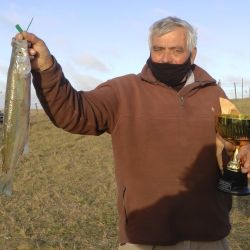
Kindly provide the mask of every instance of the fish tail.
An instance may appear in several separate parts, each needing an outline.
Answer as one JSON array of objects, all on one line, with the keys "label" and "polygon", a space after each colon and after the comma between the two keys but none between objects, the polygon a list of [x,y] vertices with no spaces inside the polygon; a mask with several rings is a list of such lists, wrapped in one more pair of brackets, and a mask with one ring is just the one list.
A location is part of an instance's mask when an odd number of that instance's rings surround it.
[{"label": "fish tail", "polygon": [[8,174],[5,174],[1,176],[0,177],[0,192],[6,195],[7,196],[11,196],[13,188],[13,176],[12,176],[7,173]]}]

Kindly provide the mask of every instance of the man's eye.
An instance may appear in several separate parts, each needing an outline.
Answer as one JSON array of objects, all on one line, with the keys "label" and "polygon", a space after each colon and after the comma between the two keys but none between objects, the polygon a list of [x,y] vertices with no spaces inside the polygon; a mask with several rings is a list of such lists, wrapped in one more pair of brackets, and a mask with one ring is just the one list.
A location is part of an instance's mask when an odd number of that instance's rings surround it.
[{"label": "man's eye", "polygon": [[183,50],[179,49],[176,49],[175,52],[178,53],[183,53]]},{"label": "man's eye", "polygon": [[164,49],[160,47],[154,47],[153,50],[156,51],[162,51]]}]

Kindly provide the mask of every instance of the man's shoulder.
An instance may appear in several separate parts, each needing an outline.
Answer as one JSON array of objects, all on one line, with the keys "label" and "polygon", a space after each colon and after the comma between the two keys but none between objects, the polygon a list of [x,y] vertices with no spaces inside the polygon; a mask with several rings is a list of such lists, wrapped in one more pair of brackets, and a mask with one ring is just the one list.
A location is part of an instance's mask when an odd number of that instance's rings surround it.
[{"label": "man's shoulder", "polygon": [[136,74],[134,74],[130,73],[132,74],[128,74],[116,77],[109,79],[106,83],[118,88],[120,87],[124,88],[123,87],[135,86],[137,85],[141,82],[141,78]]},{"label": "man's shoulder", "polygon": [[111,82],[116,82],[116,83],[132,80],[138,80],[138,75],[136,74],[131,73],[129,74],[128,74],[120,76],[115,77],[109,80]]},{"label": "man's shoulder", "polygon": [[209,82],[209,83],[213,82],[216,83],[216,81],[206,70],[199,66],[195,64],[193,66],[193,70],[195,81],[205,82]]}]

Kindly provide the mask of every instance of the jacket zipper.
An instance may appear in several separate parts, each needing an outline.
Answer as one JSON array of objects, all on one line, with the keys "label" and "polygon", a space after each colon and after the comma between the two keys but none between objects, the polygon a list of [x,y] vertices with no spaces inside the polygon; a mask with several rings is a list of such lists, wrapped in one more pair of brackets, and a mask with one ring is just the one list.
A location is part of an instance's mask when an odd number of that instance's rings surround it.
[{"label": "jacket zipper", "polygon": [[184,96],[180,96],[179,93],[177,93],[178,97],[179,97],[181,106],[184,106]]}]

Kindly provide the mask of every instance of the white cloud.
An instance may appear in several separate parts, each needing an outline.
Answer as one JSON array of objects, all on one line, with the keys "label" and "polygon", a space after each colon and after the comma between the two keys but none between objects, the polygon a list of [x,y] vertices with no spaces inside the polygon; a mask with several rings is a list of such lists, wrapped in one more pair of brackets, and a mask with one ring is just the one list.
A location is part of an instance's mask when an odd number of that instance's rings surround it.
[{"label": "white cloud", "polygon": [[109,72],[110,70],[106,65],[94,56],[89,54],[84,54],[74,59],[74,62],[78,64],[78,66],[82,66],[81,65],[88,69],[94,70],[100,72]]},{"label": "white cloud", "polygon": [[6,24],[10,25],[8,24],[12,25],[15,23],[10,19],[5,16],[4,17],[1,13],[0,15],[0,22],[4,24]]},{"label": "white cloud", "polygon": [[5,65],[1,65],[0,63],[0,75],[2,75],[6,74],[8,69],[7,68]]},{"label": "white cloud", "polygon": [[[78,85],[74,86],[77,90],[85,90],[83,91],[91,90],[96,87],[96,86],[102,82],[103,81],[99,79],[89,75],[75,74],[73,76],[74,80],[74,84],[75,83]],[[72,80],[71,83],[73,82]]]},{"label": "white cloud", "polygon": [[154,12],[157,16],[161,16],[162,18],[173,15],[174,14],[165,9],[159,8],[154,8],[153,10],[153,14]]},{"label": "white cloud", "polygon": [[17,22],[17,20],[20,20],[17,14],[15,13],[4,13],[6,14],[1,13],[0,16],[0,22],[1,22],[8,25],[14,26]]},{"label": "white cloud", "polygon": [[31,18],[29,16],[23,15],[23,9],[19,6],[12,3],[13,4],[9,4],[8,10],[4,9],[1,10],[0,15],[0,22],[1,22],[10,26],[10,27],[14,27],[16,24],[20,24],[20,26],[24,29],[26,29],[25,25],[29,22]]}]

